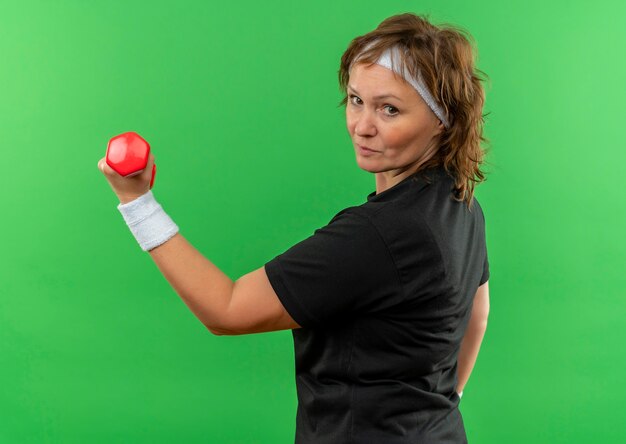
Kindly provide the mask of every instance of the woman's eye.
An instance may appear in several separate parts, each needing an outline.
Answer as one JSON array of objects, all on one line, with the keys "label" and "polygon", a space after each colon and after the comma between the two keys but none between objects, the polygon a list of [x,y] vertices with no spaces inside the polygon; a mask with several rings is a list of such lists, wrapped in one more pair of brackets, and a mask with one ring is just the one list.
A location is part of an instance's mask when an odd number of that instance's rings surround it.
[{"label": "woman's eye", "polygon": [[354,104],[360,104],[360,98],[358,96],[354,95],[350,95],[349,97],[351,102]]},{"label": "woman's eye", "polygon": [[[395,107],[390,105],[385,105],[381,108],[386,111],[384,115],[390,116],[394,116],[398,114],[399,114],[399,110]],[[357,96],[353,94],[349,94],[349,101],[354,105],[362,105],[362,100]]]},{"label": "woman's eye", "polygon": [[388,110],[387,116],[388,115],[392,116],[398,114],[398,109],[390,105],[386,105],[383,108]]}]

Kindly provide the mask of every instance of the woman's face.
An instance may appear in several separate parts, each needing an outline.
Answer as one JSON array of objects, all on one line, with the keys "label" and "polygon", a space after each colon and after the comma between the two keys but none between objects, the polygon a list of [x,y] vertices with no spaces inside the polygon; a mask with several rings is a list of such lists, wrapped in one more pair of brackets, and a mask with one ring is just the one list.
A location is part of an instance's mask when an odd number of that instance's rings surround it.
[{"label": "woman's face", "polygon": [[383,172],[391,170],[390,177],[411,173],[436,153],[438,145],[437,135],[442,132],[444,127],[436,116],[413,87],[390,70],[377,64],[371,65],[357,63],[351,70],[347,91],[346,119],[347,127],[353,143],[359,167],[370,172]]}]

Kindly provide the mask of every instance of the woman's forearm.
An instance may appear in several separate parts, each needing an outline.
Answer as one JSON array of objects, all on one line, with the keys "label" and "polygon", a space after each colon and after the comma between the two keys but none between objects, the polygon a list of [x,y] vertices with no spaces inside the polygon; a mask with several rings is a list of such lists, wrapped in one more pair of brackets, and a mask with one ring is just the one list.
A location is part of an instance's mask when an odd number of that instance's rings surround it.
[{"label": "woman's forearm", "polygon": [[458,357],[458,364],[457,368],[458,376],[457,392],[459,393],[463,391],[475,364],[487,325],[486,319],[485,321],[471,319],[462,342]]},{"label": "woman's forearm", "polygon": [[233,291],[234,282],[198,251],[179,233],[165,243],[149,251],[150,255],[163,275],[189,308],[204,325],[211,331],[218,326],[229,305]]},{"label": "woman's forearm", "polygon": [[457,374],[458,378],[457,389],[458,393],[462,392],[469,378],[475,364],[486,329],[489,312],[489,283],[487,282],[478,288],[474,296],[471,315],[459,352],[457,363]]}]

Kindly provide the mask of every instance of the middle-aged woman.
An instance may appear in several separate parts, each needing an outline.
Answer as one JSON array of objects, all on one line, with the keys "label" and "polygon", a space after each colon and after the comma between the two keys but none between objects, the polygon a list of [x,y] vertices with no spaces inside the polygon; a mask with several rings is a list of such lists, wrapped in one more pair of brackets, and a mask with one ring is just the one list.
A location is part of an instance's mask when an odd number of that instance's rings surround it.
[{"label": "middle-aged woman", "polygon": [[143,173],[130,179],[119,176],[101,158],[99,165],[120,200],[118,208],[141,246],[150,255],[181,298],[211,332],[220,336],[293,329],[298,405],[296,424],[296,443],[466,443],[465,429],[457,404],[475,362],[487,323],[489,274],[483,213],[474,196],[474,185],[484,180],[482,136],[484,94],[469,35],[451,25],[433,26],[424,16],[402,14],[385,19],[375,30],[354,39],[342,56],[339,73],[340,87],[345,94],[346,120],[359,168],[374,174],[376,190],[368,195],[363,204],[345,208],[311,236],[234,282],[188,243],[148,189],[154,156]]}]

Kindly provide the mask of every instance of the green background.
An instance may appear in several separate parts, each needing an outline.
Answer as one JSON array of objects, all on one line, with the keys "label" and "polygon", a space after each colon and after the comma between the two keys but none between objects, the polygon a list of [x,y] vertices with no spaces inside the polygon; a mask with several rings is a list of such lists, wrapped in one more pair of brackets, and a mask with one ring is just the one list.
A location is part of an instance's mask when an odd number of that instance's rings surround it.
[{"label": "green background", "polygon": [[374,176],[358,168],[344,121],[337,81],[339,59],[352,38],[372,30],[383,18],[402,12],[428,13],[435,23],[452,22],[469,30],[478,42],[478,66],[488,74],[485,133],[491,140],[487,180],[476,191],[485,212],[491,272],[491,308],[488,330],[461,405],[470,443],[524,443],[625,442],[624,338],[626,239],[624,114],[626,69],[625,1],[316,1],[312,2],[10,1],[0,0],[0,181],[2,242],[0,257],[0,443],[109,443],[113,442],[188,443],[293,443],[296,403],[291,332],[285,331],[236,337],[215,337],[193,316],[132,237],[116,208],[117,200],[97,166],[110,138],[124,131],[137,131],[151,143],[159,167],[154,194],[180,227],[182,235],[234,280],[253,270],[326,224],[341,208],[362,203],[374,187]]}]

